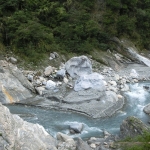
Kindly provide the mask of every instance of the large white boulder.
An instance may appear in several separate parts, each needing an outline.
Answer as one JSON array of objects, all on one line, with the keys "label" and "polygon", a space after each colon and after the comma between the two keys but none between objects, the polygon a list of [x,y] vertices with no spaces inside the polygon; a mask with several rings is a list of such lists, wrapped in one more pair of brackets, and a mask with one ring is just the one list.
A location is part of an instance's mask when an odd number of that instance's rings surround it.
[{"label": "large white boulder", "polygon": [[78,80],[76,80],[74,88],[75,91],[79,91],[91,88],[94,89],[96,89],[100,91],[104,91],[105,89],[104,78],[103,76],[95,72],[95,73],[90,74],[81,76]]},{"label": "large white boulder", "polygon": [[72,78],[76,78],[83,75],[91,74],[92,72],[92,65],[90,60],[85,56],[82,56],[78,57],[74,57],[69,60],[65,63],[65,68],[67,72]]}]

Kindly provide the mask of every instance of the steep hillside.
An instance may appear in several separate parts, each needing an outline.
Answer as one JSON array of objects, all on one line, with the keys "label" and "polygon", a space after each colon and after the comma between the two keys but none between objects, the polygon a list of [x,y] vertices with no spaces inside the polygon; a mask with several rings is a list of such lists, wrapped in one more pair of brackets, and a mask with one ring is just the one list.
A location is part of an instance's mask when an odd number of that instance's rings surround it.
[{"label": "steep hillside", "polygon": [[106,49],[115,50],[116,46],[111,40],[112,37],[125,37],[131,40],[138,46],[142,49],[150,50],[150,46],[149,42],[150,34],[149,30],[150,28],[150,0],[92,0],[94,1],[88,0],[81,1],[79,0],[42,0],[44,1],[36,0],[1,0],[0,3],[0,51],[4,50],[11,51],[17,54],[23,58],[27,58],[33,62],[37,62],[45,53],[53,51],[65,52],[82,54],[89,53],[94,49],[101,50],[105,51]]}]

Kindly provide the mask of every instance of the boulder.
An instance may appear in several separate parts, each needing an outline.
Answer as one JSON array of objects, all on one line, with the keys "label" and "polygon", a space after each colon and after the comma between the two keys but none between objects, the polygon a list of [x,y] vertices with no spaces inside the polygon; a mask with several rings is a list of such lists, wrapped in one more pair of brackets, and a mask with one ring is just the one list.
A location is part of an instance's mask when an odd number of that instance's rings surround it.
[{"label": "boulder", "polygon": [[91,73],[93,74],[84,75],[80,77],[80,78],[76,80],[74,88],[75,91],[79,91],[91,88],[94,89],[96,89],[100,91],[104,91],[105,90],[105,86],[103,81],[104,77],[101,75],[97,73]]},{"label": "boulder", "polygon": [[47,90],[51,89],[55,89],[56,87],[56,83],[54,81],[50,80],[48,80],[46,84],[46,89],[49,89]]},{"label": "boulder", "polygon": [[50,76],[51,73],[52,75],[53,71],[53,67],[49,66],[45,68],[44,75],[46,76]]},{"label": "boulder", "polygon": [[81,133],[81,132],[83,128],[83,124],[81,123],[74,123],[69,126],[70,130],[72,130],[76,133]]},{"label": "boulder", "polygon": [[80,138],[78,138],[77,143],[77,150],[92,150],[89,145]]},{"label": "boulder", "polygon": [[84,75],[91,74],[92,72],[92,65],[90,60],[85,56],[81,56],[79,57],[74,57],[69,60],[65,63],[65,68],[67,72],[72,78],[76,78],[81,76]]},{"label": "boulder", "polygon": [[55,59],[55,54],[54,53],[50,53],[50,57],[53,59]]},{"label": "boulder", "polygon": [[27,79],[32,82],[33,82],[33,75],[29,74],[28,73]]},{"label": "boulder", "polygon": [[149,131],[150,131],[150,128],[139,119],[133,116],[129,116],[131,117],[128,117],[124,120],[123,121],[121,125],[120,126],[120,136],[123,138],[130,137],[134,137],[138,135],[142,135],[144,132]]},{"label": "boulder", "polygon": [[28,123],[28,122],[22,120],[19,116],[10,114],[9,109],[0,104],[0,145],[0,149],[3,150],[7,149],[8,150],[18,150],[22,149],[31,150],[46,150],[50,149],[53,150],[57,150],[55,144],[55,139],[45,131],[45,130],[41,125],[37,124]]},{"label": "boulder", "polygon": [[16,64],[17,63],[17,59],[13,57],[10,57],[9,60],[12,64]]},{"label": "boulder", "polygon": [[55,56],[55,58],[59,57],[59,54],[57,52],[53,52],[53,53]]},{"label": "boulder", "polygon": [[62,81],[64,79],[66,72],[66,70],[64,69],[60,69],[62,70],[58,70],[56,74],[56,78]]},{"label": "boulder", "polygon": [[145,106],[143,110],[145,113],[150,115],[150,102],[149,104]]}]

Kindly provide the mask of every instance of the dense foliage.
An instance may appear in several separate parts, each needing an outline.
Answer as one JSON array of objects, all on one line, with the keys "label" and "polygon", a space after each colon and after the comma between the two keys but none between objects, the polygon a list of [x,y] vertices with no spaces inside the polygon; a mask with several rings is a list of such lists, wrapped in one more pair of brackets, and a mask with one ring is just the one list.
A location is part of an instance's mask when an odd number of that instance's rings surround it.
[{"label": "dense foliage", "polygon": [[122,148],[124,150],[150,150],[150,133],[148,132],[146,132],[142,135],[140,135],[134,138],[128,138],[123,141],[126,143]]},{"label": "dense foliage", "polygon": [[119,36],[117,37],[125,36],[135,41],[143,48],[150,49],[149,38],[150,40],[150,1],[148,0],[80,0],[36,0],[0,0],[0,45],[5,45],[9,49],[21,55],[29,57],[38,57],[43,53],[51,51],[63,51],[79,53],[89,53],[94,48],[101,50],[111,49],[109,39],[114,36]]}]

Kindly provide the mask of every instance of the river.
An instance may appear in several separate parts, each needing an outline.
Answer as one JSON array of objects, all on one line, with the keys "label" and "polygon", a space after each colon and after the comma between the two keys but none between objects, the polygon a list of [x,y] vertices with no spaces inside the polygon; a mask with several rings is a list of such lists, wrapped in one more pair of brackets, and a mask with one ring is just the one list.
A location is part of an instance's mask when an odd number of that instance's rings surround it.
[{"label": "river", "polygon": [[147,124],[150,119],[150,117],[143,112],[143,107],[149,103],[150,103],[150,92],[144,89],[143,86],[145,85],[150,86],[150,82],[141,82],[134,84],[130,84],[130,91],[122,94],[126,97],[125,98],[126,103],[123,108],[123,109],[119,111],[114,115],[111,117],[107,118],[93,119],[83,115],[71,112],[58,111],[49,109],[45,109],[37,107],[30,106],[16,105],[6,105],[10,110],[10,112],[14,114],[18,114],[25,120],[29,122],[36,123],[37,123],[43,126],[46,130],[48,132],[53,136],[55,137],[57,132],[62,132],[66,134],[69,134],[69,125],[75,122],[83,123],[84,126],[83,131],[79,134],[71,135],[73,138],[80,137],[84,139],[87,139],[91,137],[99,137],[103,136],[103,130],[105,130],[113,134],[117,134],[119,133],[120,125],[125,118],[129,116],[135,116],[140,119],[145,123]]}]

